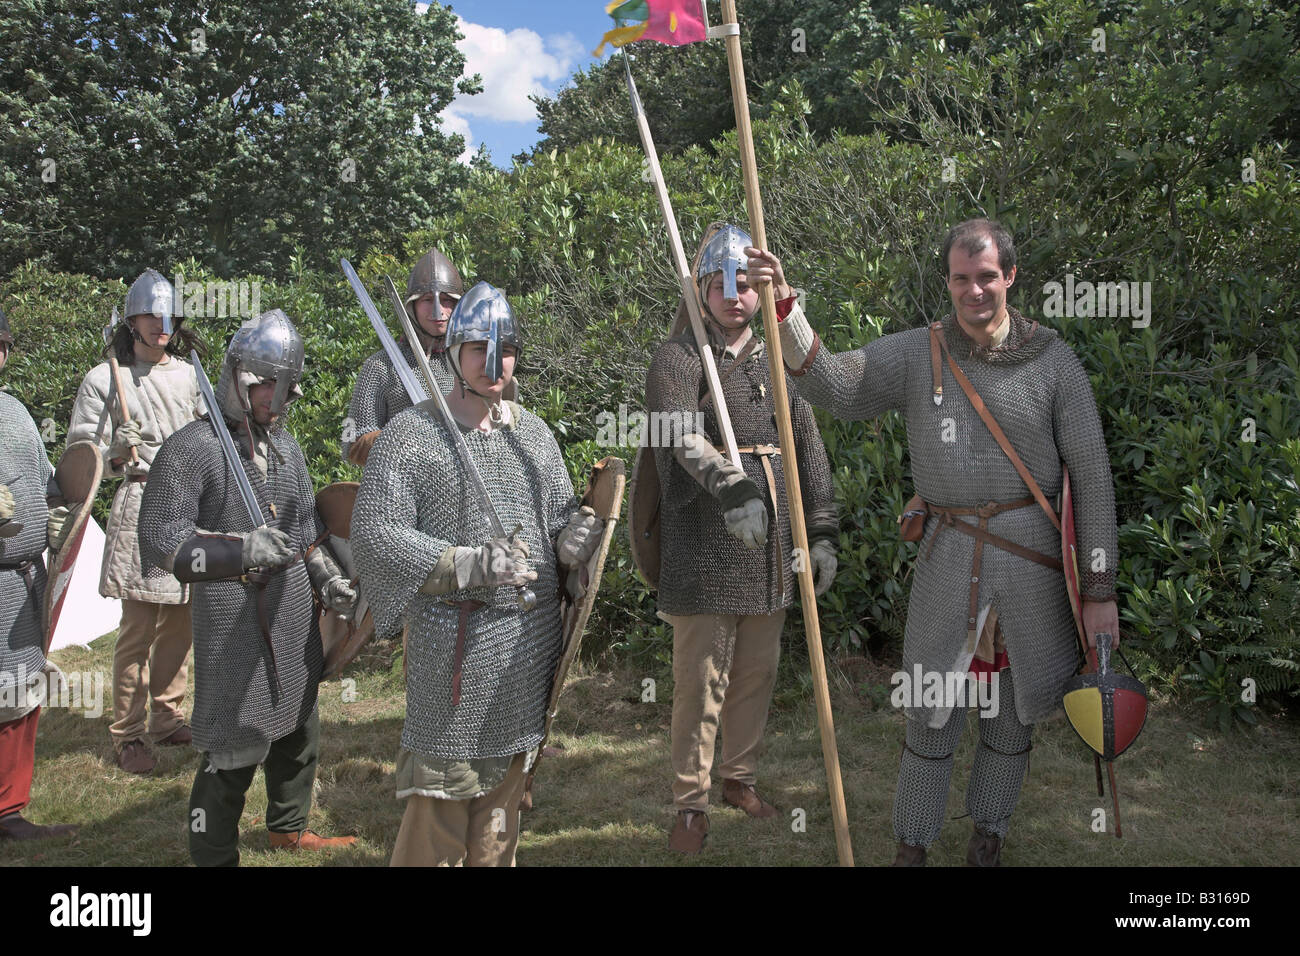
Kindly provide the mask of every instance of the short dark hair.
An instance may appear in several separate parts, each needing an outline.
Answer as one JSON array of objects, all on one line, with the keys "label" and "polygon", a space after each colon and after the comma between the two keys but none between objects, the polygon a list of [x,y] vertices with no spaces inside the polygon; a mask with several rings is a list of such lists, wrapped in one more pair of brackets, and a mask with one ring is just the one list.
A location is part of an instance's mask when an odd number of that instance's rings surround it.
[{"label": "short dark hair", "polygon": [[955,244],[969,255],[977,255],[990,240],[996,245],[1000,269],[1005,277],[1016,265],[1016,251],[1011,233],[998,222],[985,218],[975,218],[960,223],[949,230],[942,247],[942,257],[946,276],[950,275],[950,251]]}]

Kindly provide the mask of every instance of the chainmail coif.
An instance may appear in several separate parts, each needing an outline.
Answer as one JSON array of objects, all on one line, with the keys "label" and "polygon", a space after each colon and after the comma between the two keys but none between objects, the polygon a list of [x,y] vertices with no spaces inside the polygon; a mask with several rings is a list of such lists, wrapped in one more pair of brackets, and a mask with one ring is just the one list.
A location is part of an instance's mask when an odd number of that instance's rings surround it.
[{"label": "chainmail coif", "polygon": [[[1073,489],[1082,596],[1090,600],[1114,599],[1118,558],[1114,495],[1108,453],[1089,379],[1074,353],[1053,330],[1039,326],[1030,337],[1028,321],[1013,308],[1008,336],[1001,348],[980,350],[951,316],[944,319],[944,336],[953,355],[1050,502],[1062,490],[1061,460],[1069,467]],[[820,348],[805,376],[794,378],[801,395],[845,420],[871,419],[892,408],[905,416],[915,490],[931,505],[967,507],[1028,497],[1028,489],[943,362],[943,403],[934,405],[928,329],[921,328],[882,337],[857,350],[835,354]],[[984,546],[978,606],[995,606],[1015,673],[1016,708],[1023,724],[1035,723],[1060,707],[1062,683],[1078,669],[1078,640],[1062,574],[992,546]],[[974,538],[950,529],[938,536],[940,519],[928,518],[915,569],[905,634],[903,671],[911,673],[918,662],[925,672],[948,672],[965,640]],[[988,531],[1046,555],[1060,555],[1060,536],[1041,509],[1035,505],[1002,513],[989,520]],[[914,708],[908,716],[942,727],[949,710]]]},{"label": "chainmail coif", "polygon": [[[658,595],[659,609],[668,614],[769,614],[789,606],[799,586],[792,568],[792,536],[781,456],[771,458],[779,504],[779,519],[768,526],[769,546],[750,551],[726,529],[722,506],[675,460],[672,447],[655,447],[655,462],[660,481],[661,568]],[[811,406],[798,395],[788,374],[787,386],[809,542],[838,536],[838,514],[829,464]],[[706,392],[701,361],[694,339],[689,334],[671,338],[656,351],[647,376],[646,403],[650,412],[675,413],[695,432],[694,413]],[[738,446],[780,445],[775,418],[771,380],[766,356],[760,348],[724,380],[723,392]],[[768,482],[760,457],[742,452],[741,463],[747,476],[755,482],[772,519]],[[721,432],[710,400],[704,410],[704,432],[711,445],[722,446]],[[719,375],[725,375],[734,363],[729,357],[718,360]]]},{"label": "chainmail coif", "polygon": [[46,548],[47,528],[47,494],[57,491],[52,482],[52,470],[35,423],[21,402],[6,392],[0,392],[0,481],[8,486],[14,498],[14,513],[10,524],[22,524],[22,530],[12,537],[0,538],[0,565],[14,565],[31,560],[35,594],[30,591],[22,573],[11,567],[0,568],[0,689],[13,685],[21,674],[29,677],[40,672],[45,663],[42,619],[47,575],[41,557]]},{"label": "chainmail coif", "polygon": [[[275,695],[268,671],[269,654],[259,626],[254,586],[237,580],[199,581],[191,584],[196,693],[192,725],[195,747],[214,752],[242,750],[278,740],[300,727],[314,710],[324,660],[313,595],[305,564],[300,560],[271,575],[265,594],[282,695]],[[156,454],[141,506],[139,534],[145,579],[164,572],[171,556],[196,530],[244,535],[254,529],[209,421],[200,419],[171,434]],[[284,531],[295,550],[305,551],[325,529],[316,513],[311,482],[302,452],[293,437],[278,425],[270,431],[266,479],[248,458],[247,437],[232,433],[241,463],[270,527]],[[183,553],[176,561],[192,560]]]},{"label": "chainmail coif", "polygon": [[[538,604],[531,612],[520,612],[513,587],[467,588],[436,597],[418,591],[441,555],[449,546],[479,547],[493,535],[488,518],[462,469],[449,432],[431,401],[397,415],[382,431],[368,459],[352,519],[351,540],[356,567],[380,637],[406,630],[407,708],[402,747],[431,757],[460,760],[511,755],[532,749],[540,743],[551,682],[561,650],[561,627],[554,541],[576,507],[571,480],[554,438],[542,420],[515,405],[516,425],[484,433],[473,429],[463,434],[507,535],[519,524],[530,549],[529,567],[540,575],[532,585]],[[487,605],[469,614],[458,704],[451,702],[459,610],[448,601],[480,600]]]}]

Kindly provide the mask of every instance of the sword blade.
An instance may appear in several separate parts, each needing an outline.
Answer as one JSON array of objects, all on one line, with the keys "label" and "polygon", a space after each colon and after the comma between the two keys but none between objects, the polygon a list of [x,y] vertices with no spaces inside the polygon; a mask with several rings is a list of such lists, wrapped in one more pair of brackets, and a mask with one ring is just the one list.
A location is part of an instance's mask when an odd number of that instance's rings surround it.
[{"label": "sword blade", "polygon": [[[351,264],[344,257],[340,262],[340,266],[377,335],[413,405],[417,405],[428,400],[429,396],[425,389],[412,373],[410,367],[377,310]],[[418,338],[408,332],[408,340],[414,353],[421,352]],[[400,312],[405,315],[404,307]]]},{"label": "sword blade", "polygon": [[265,526],[266,522],[235,448],[232,439],[214,395],[212,387],[197,352],[192,349],[191,359],[195,369],[198,386],[208,410],[208,418],[220,445],[228,467],[234,477],[254,529]]}]

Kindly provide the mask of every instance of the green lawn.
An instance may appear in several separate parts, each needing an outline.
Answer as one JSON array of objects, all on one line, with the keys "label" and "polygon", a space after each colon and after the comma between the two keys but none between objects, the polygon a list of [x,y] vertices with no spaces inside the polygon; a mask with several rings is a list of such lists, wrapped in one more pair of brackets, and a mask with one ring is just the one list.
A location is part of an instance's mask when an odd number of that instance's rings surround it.
[{"label": "green lawn", "polygon": [[[768,746],[760,774],[760,791],[784,811],[776,820],[752,821],[733,808],[715,809],[704,854],[685,860],[665,848],[671,823],[669,749],[671,674],[658,663],[585,669],[571,677],[553,740],[564,752],[543,762],[518,852],[519,865],[830,865],[836,858],[814,707],[790,664],[786,665],[768,726]],[[1268,718],[1252,733],[1210,731],[1192,711],[1156,701],[1141,739],[1118,763],[1125,838],[1091,830],[1094,808],[1111,806],[1096,796],[1091,759],[1063,719],[1037,732],[1030,771],[1003,858],[1007,865],[1255,865],[1300,863],[1300,735],[1293,719]],[[142,779],[116,769],[108,734],[109,714],[90,720],[74,709],[42,712],[32,804],[27,815],[36,822],[81,822],[78,836],[32,844],[0,844],[0,865],[188,865],[185,830],[188,794],[199,757],[192,748],[161,748],[156,772]],[[403,710],[401,667],[390,646],[376,646],[352,668],[356,699],[345,703],[345,687],[337,680],[321,686],[322,753],[311,825],[321,833],[358,835],[357,848],[327,854],[271,854],[266,848],[262,775],[251,788],[242,824],[243,865],[386,865],[401,817],[392,779]],[[856,863],[875,866],[891,861],[894,847],[890,817],[904,720],[896,711],[875,706],[870,689],[888,683],[889,670],[860,660],[833,665],[833,704]],[[111,670],[112,635],[85,649],[67,649],[52,655],[65,670]],[[951,819],[930,856],[933,865],[963,865],[970,822]],[[975,738],[970,726],[958,752],[949,815],[961,815]],[[656,703],[641,702],[644,677],[657,680]],[[806,810],[806,831],[794,832],[791,811]]]}]

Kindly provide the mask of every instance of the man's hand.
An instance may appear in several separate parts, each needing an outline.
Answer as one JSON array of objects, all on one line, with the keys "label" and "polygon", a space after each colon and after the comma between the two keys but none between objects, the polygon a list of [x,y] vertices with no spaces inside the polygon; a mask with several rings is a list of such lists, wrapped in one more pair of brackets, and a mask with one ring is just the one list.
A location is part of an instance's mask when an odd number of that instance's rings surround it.
[{"label": "man's hand", "polygon": [[815,577],[815,596],[821,596],[830,588],[836,575],[838,563],[834,544],[829,539],[819,539],[811,545],[810,552],[812,567]]},{"label": "man's hand", "polygon": [[7,485],[0,484],[0,523],[7,522],[13,518],[15,511],[15,503],[13,495],[11,491]]},{"label": "man's hand", "polygon": [[747,247],[745,251],[749,259],[746,277],[749,285],[754,286],[771,283],[775,299],[782,300],[790,297],[794,292],[786,282],[780,260],[770,252],[753,247]]},{"label": "man's hand", "polygon": [[457,548],[455,559],[459,586],[525,586],[537,580],[538,573],[530,569],[528,563],[530,549],[526,541],[513,535],[509,538],[494,538],[477,549]]},{"label": "man's hand", "polygon": [[130,458],[132,448],[138,447],[142,442],[140,426],[137,421],[132,420],[119,425],[114,432],[112,442],[109,450],[110,458],[116,461],[124,461]]},{"label": "man's hand", "polygon": [[601,539],[604,523],[589,506],[583,506],[574,513],[558,537],[556,547],[557,560],[568,568],[585,564],[594,554]]},{"label": "man's hand", "polygon": [[49,510],[47,525],[47,538],[50,551],[56,553],[61,549],[65,542],[67,532],[71,530],[71,525],[69,521],[70,509],[66,506],[58,506]]},{"label": "man's hand", "polygon": [[268,527],[259,527],[245,536],[242,548],[242,563],[245,570],[256,568],[271,569],[282,567],[291,563],[295,555],[288,536],[280,530]]},{"label": "man's hand", "polygon": [[357,591],[353,588],[350,581],[341,575],[327,580],[322,588],[322,598],[328,607],[335,611],[343,622],[351,621],[354,617],[359,598]]},{"label": "man's hand", "polygon": [[761,498],[750,498],[741,505],[723,512],[728,531],[742,543],[747,550],[758,550],[766,545],[769,518],[765,504]]},{"label": "man's hand", "polygon": [[1099,602],[1084,600],[1082,606],[1082,616],[1085,633],[1090,648],[1096,648],[1096,634],[1109,632],[1112,636],[1112,648],[1118,647],[1120,640],[1118,609],[1115,601]]}]

